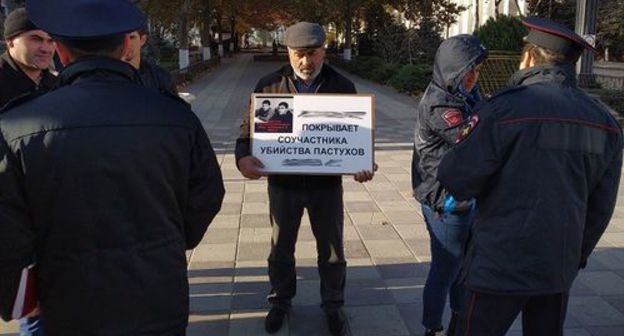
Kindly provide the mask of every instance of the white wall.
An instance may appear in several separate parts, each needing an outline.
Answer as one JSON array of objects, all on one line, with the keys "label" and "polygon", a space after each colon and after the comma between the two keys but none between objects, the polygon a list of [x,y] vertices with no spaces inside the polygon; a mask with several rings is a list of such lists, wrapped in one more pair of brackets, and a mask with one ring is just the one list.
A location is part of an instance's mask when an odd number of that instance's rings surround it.
[{"label": "white wall", "polygon": [[[453,0],[454,3],[468,8],[466,11],[462,12],[458,18],[458,22],[452,25],[449,30],[449,36],[452,36],[460,34],[470,34],[473,32],[476,18],[475,11],[477,1],[479,2],[479,25],[483,25],[491,17],[495,17],[495,1],[493,0]],[[517,16],[519,12],[514,0],[503,0],[499,5],[499,12],[500,14]],[[518,3],[522,10],[525,14],[527,5],[526,0],[518,0]]]}]

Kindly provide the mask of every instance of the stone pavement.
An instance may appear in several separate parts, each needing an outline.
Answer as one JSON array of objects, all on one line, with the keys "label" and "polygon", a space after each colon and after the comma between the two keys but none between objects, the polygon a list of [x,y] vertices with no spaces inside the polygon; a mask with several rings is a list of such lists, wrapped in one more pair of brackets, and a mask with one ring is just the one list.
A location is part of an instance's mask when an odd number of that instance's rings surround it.
[{"label": "stone pavement", "polygon": [[[421,334],[422,292],[430,260],[428,235],[417,204],[411,197],[410,177],[411,147],[414,109],[418,101],[384,87],[351,76],[360,92],[370,92],[376,95],[377,128],[376,133],[376,160],[380,168],[373,181],[362,185],[349,178],[344,178],[345,222],[345,246],[348,268],[345,310],[354,336],[402,336]],[[189,273],[191,296],[191,313],[188,336],[263,336],[263,319],[267,311],[265,297],[269,289],[266,267],[271,231],[269,222],[266,180],[246,181],[235,168],[233,151],[240,121],[247,108],[250,93],[260,77],[280,66],[274,63],[254,63],[248,54],[225,60],[221,66],[188,88],[195,112],[199,115],[210,136],[222,166],[227,193],[222,210],[209,229],[201,245],[189,254]],[[573,287],[566,323],[566,335],[588,336],[624,335],[624,207],[619,205],[607,232],[590,260],[588,268],[581,272]],[[319,278],[316,269],[315,244],[308,221],[304,215],[296,252],[298,271],[298,292],[289,322],[278,335],[328,335],[323,314],[319,307]],[[15,332],[15,323],[5,329],[0,324],[0,334]],[[520,325],[516,323],[508,335],[521,335]],[[619,196],[624,197],[624,187]]]}]

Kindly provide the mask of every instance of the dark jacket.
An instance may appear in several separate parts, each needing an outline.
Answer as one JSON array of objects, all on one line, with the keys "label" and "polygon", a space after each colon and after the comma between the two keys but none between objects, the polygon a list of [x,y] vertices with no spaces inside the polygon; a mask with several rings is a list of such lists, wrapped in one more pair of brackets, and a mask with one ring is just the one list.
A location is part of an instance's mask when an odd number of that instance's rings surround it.
[{"label": "dark jacket", "polygon": [[[185,103],[134,83],[135,70],[125,62],[104,58],[85,58],[70,65],[61,73],[62,85],[55,91],[12,107],[0,119],[1,144],[0,179],[0,252],[13,246],[12,262],[17,265],[36,253],[38,261],[38,287],[44,320],[44,333],[49,336],[98,335],[181,335],[187,324],[188,312],[188,289],[185,250],[196,246],[219,209],[224,195],[222,178],[215,155],[202,125]],[[35,233],[36,247],[34,251],[29,246],[27,228]]]},{"label": "dark jacket", "polygon": [[465,265],[467,283],[470,288],[499,293],[536,295],[568,291],[581,265],[586,261],[609,222],[616,200],[621,171],[623,143],[621,128],[605,107],[577,88],[573,69],[559,66],[540,66],[521,71],[514,75],[514,82],[517,86],[498,95],[478,110],[479,122],[468,137],[447,154],[440,166],[437,178],[459,199],[477,198],[478,210]]},{"label": "dark jacket", "polygon": [[439,48],[435,58],[433,78],[426,90],[417,108],[417,112],[412,169],[412,183],[415,197],[419,202],[429,206],[440,212],[465,211],[472,207],[472,202],[457,202],[440,184],[436,177],[439,164],[442,158],[455,143],[458,138],[460,128],[471,115],[473,106],[480,98],[477,85],[469,94],[463,93],[461,87],[464,76],[487,57],[487,52],[478,39],[470,35],[458,35],[444,41]]},{"label": "dark jacket", "polygon": [[7,51],[0,56],[0,109],[10,101],[20,96],[29,94],[35,91],[41,91],[45,92],[54,88],[58,84],[58,79],[47,70],[42,70],[42,77],[39,84],[36,83],[29,78],[19,67],[11,57]]},{"label": "dark jacket", "polygon": [[177,88],[170,73],[165,70],[157,65],[142,59],[138,72],[143,85],[149,88],[155,89],[161,92],[165,92],[177,96],[178,94]]},{"label": "dark jacket", "polygon": [[[269,184],[278,184],[290,188],[306,187],[311,188],[341,185],[342,177],[339,175],[319,176],[307,175],[269,175],[268,180]],[[294,71],[290,65],[286,65],[277,71],[261,79],[258,83],[254,91],[256,93],[287,93],[296,94],[297,90],[294,81]],[[320,83],[316,92],[322,93],[357,94],[354,84],[348,79],[341,75],[325,63],[320,73],[318,79]],[[243,157],[251,155],[250,130],[250,113],[246,112],[241,127],[241,134],[237,140],[235,152],[237,162]]]}]

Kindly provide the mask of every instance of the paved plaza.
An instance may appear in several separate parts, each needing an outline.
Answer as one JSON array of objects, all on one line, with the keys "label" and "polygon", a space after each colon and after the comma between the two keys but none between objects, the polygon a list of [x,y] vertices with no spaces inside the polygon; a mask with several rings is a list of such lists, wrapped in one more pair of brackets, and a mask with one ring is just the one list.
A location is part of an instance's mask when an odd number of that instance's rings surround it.
[{"label": "paved plaza", "polygon": [[[346,306],[351,332],[355,336],[404,336],[421,334],[422,293],[430,259],[428,235],[418,205],[411,196],[410,170],[412,133],[416,100],[379,85],[350,76],[360,93],[374,93],[376,97],[376,161],[380,167],[373,181],[365,184],[356,183],[349,177],[344,177],[345,223],[345,247],[348,264]],[[266,266],[271,234],[268,211],[267,180],[250,181],[243,178],[236,169],[233,152],[240,122],[247,109],[250,94],[259,78],[279,67],[278,63],[256,63],[249,54],[223,60],[220,66],[188,88],[193,107],[208,132],[221,164],[227,191],[222,209],[211,226],[199,247],[189,253],[190,311],[189,336],[251,336],[264,335],[263,320],[268,308],[265,298],[269,289]],[[624,202],[620,201],[610,225],[589,262],[588,268],[580,273],[572,289],[565,334],[571,336],[624,336]],[[323,314],[320,308],[319,277],[316,268],[315,242],[305,214],[296,250],[298,273],[298,291],[288,323],[277,335],[319,336],[328,335]],[[17,325],[0,324],[0,335],[16,335]],[[520,325],[516,322],[508,335],[521,335]],[[624,188],[620,189],[620,198],[624,198]]]}]

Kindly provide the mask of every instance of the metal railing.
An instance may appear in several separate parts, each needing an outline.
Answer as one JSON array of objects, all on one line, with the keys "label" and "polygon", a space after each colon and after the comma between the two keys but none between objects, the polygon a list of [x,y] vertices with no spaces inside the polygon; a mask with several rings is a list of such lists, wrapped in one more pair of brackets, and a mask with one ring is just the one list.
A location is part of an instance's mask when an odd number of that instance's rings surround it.
[{"label": "metal railing", "polygon": [[514,52],[494,51],[490,51],[488,59],[484,62],[479,80],[482,94],[491,95],[507,87],[510,78],[518,69],[522,54]]}]

